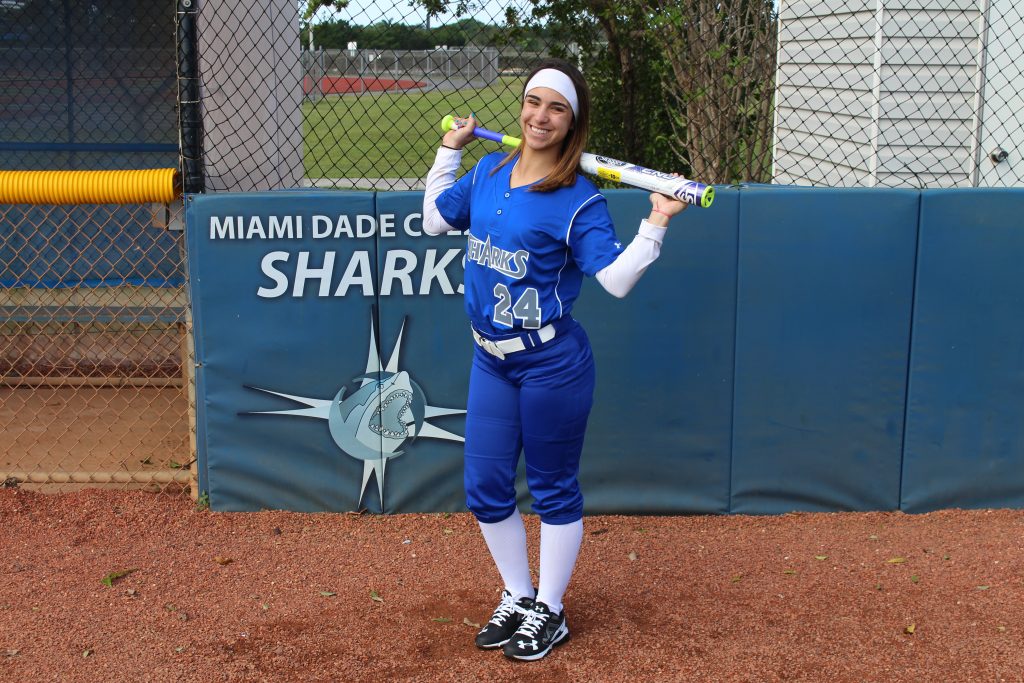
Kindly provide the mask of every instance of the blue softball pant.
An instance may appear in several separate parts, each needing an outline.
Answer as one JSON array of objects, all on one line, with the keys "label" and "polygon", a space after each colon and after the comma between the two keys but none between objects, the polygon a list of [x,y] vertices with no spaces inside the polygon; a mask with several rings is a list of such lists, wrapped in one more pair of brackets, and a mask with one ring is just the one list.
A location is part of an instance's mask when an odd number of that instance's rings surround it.
[{"label": "blue softball pant", "polygon": [[515,478],[520,451],[524,454],[528,487],[534,500],[532,509],[547,524],[568,524],[583,518],[583,499],[577,480],[586,425],[593,402],[595,368],[589,341],[582,327],[573,320],[570,327],[543,345],[497,358],[476,345],[471,371],[466,422],[464,479],[468,508],[481,523],[496,523],[508,518],[516,509]]}]

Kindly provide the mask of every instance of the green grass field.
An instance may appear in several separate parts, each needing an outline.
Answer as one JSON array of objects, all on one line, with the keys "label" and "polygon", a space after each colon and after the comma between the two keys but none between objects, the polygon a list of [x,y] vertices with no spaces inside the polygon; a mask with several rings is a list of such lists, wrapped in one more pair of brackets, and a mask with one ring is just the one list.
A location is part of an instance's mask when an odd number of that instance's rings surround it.
[{"label": "green grass field", "polygon": [[[488,88],[439,91],[374,92],[355,95],[328,96],[316,103],[306,103],[303,108],[306,176],[312,178],[402,178],[425,177],[441,139],[440,121],[447,114],[467,115],[474,111],[482,127],[518,135],[518,101],[522,86],[522,78],[502,78]],[[500,148],[495,142],[479,141],[467,147],[463,165],[467,168],[483,155]]]}]

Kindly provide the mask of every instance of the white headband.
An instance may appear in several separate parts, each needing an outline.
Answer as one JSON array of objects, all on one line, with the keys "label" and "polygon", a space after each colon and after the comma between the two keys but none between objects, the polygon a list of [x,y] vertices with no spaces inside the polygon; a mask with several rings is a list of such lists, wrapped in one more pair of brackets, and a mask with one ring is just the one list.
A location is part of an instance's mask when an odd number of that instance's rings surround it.
[{"label": "white headband", "polygon": [[578,117],[578,99],[575,87],[569,76],[559,70],[551,68],[545,68],[536,73],[527,84],[524,93],[529,93],[533,88],[544,87],[553,90],[564,97],[569,103],[574,115]]}]

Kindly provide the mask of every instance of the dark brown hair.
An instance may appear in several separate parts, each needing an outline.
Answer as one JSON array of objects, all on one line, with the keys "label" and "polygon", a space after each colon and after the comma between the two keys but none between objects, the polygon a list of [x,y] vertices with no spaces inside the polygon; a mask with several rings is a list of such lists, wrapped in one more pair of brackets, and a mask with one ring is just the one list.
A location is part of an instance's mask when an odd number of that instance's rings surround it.
[{"label": "dark brown hair", "polygon": [[[549,58],[539,63],[525,79],[521,102],[521,107],[526,94],[525,88],[534,75],[544,69],[555,69],[564,73],[571,79],[576,90],[578,102],[578,111],[564,140],[554,169],[549,175],[527,189],[531,191],[544,192],[574,185],[579,168],[579,162],[582,154],[585,150],[589,133],[590,94],[585,79],[577,68],[564,60]],[[510,152],[492,171],[492,174],[521,154],[524,143],[521,142],[518,148]]]}]

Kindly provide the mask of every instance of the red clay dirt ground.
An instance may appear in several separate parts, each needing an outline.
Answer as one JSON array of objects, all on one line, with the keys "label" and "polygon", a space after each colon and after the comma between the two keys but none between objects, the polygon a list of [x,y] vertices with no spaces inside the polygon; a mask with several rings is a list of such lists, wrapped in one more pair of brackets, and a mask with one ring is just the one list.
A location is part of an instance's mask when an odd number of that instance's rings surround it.
[{"label": "red clay dirt ground", "polygon": [[[751,681],[866,681],[1019,682],[1024,680],[1024,512],[1018,510],[944,511],[914,516],[897,513],[790,514],[781,516],[587,517],[584,546],[566,601],[572,639],[542,661],[525,664],[474,648],[471,637],[498,600],[498,578],[469,514],[415,514],[387,516],[274,512],[221,513],[197,509],[189,499],[142,492],[88,490],[54,495],[5,488],[0,497],[0,681],[176,681],[538,681]],[[539,530],[537,517],[527,516],[527,529],[534,554]]]}]

